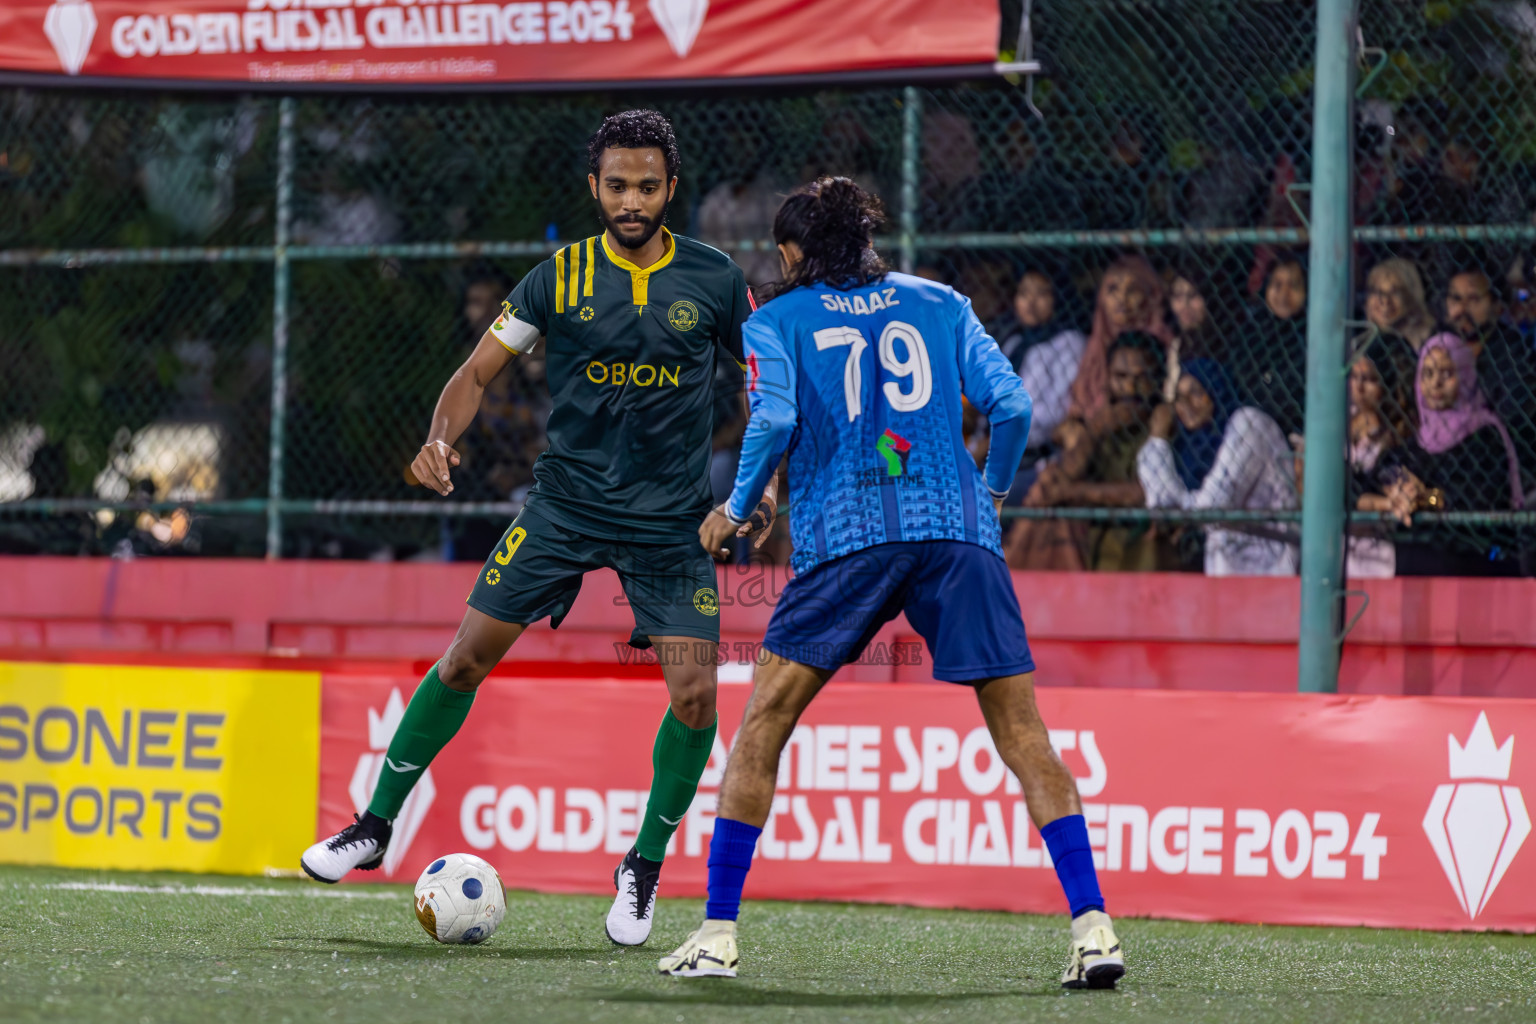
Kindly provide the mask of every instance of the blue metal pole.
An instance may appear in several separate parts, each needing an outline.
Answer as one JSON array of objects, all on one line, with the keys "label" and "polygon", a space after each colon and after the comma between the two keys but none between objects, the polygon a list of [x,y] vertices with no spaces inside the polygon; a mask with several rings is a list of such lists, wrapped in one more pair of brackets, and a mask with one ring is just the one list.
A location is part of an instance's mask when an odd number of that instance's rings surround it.
[{"label": "blue metal pole", "polygon": [[1307,443],[1302,510],[1301,579],[1298,679],[1301,692],[1337,692],[1340,651],[1339,618],[1344,558],[1346,406],[1345,381],[1346,333],[1351,293],[1353,43],[1356,33],[1356,0],[1319,0],[1313,135],[1305,436]]},{"label": "blue metal pole", "polygon": [[279,127],[274,264],[274,305],[270,436],[269,441],[269,475],[266,553],[268,560],[281,557],[282,512],[286,414],[286,386],[289,331],[290,261],[289,253],[293,166],[295,100],[285,96],[279,103]]},{"label": "blue metal pole", "polygon": [[922,116],[922,95],[915,86],[906,86],[903,91],[903,125],[901,201],[899,231],[900,270],[905,273],[913,272],[915,261],[920,178],[921,172],[920,151]]}]

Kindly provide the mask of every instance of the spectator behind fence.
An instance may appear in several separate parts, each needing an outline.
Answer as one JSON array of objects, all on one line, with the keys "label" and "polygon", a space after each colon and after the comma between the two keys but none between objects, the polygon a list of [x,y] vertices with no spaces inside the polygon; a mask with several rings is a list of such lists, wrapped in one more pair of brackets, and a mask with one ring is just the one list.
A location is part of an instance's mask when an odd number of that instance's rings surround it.
[{"label": "spectator behind fence", "polygon": [[1475,355],[1479,384],[1493,411],[1503,421],[1513,441],[1519,464],[1523,471],[1522,494],[1531,494],[1530,477],[1536,470],[1536,349],[1514,327],[1500,320],[1500,305],[1487,274],[1477,267],[1465,267],[1450,277],[1445,298],[1446,322],[1469,346]]},{"label": "spectator behind fence", "polygon": [[[1131,508],[1144,506],[1144,495],[1136,473],[1136,457],[1147,438],[1150,419],[1158,398],[1158,383],[1164,375],[1162,343],[1145,332],[1125,332],[1115,340],[1108,355],[1110,403],[1088,422],[1070,418],[1056,431],[1061,450],[1057,458],[1045,466],[1023,502],[1028,508],[1053,506]],[[1025,569],[1128,571],[1176,568],[1175,554],[1159,533],[1146,525],[1108,526],[1061,519],[1021,520],[1010,531],[1006,553],[1011,567]]]},{"label": "spectator behind fence", "polygon": [[1210,305],[1210,284],[1203,267],[1191,260],[1177,264],[1171,274],[1168,298],[1173,334],[1167,353],[1168,373],[1163,395],[1164,401],[1172,401],[1181,359],[1198,358],[1223,359],[1226,340],[1218,326]]},{"label": "spectator behind fence", "polygon": [[[707,193],[699,206],[696,222],[698,239],[725,251],[741,269],[749,285],[759,288],[778,279],[780,272],[778,252],[771,247],[742,250],[739,245],[744,241],[771,238],[774,218],[781,201],[776,189],[761,177],[752,177],[744,172],[718,184]],[[749,166],[757,166],[762,161],[756,161]]]},{"label": "spectator behind fence", "polygon": [[[455,492],[455,499],[475,501],[505,501],[515,487],[531,478],[531,461],[544,446],[542,438],[534,442],[518,426],[522,417],[518,403],[527,399],[530,388],[524,383],[527,365],[517,360],[486,389],[483,406],[457,446],[464,464],[471,469]],[[512,279],[490,262],[475,262],[465,270],[458,332],[466,352],[471,351],[502,310],[502,299],[511,291]],[[444,556],[449,560],[482,561],[497,543],[505,528],[503,520],[477,517],[454,517],[446,527]],[[524,450],[530,442],[538,445],[532,451]]]},{"label": "spectator behind fence", "polygon": [[1512,223],[1518,221],[1524,211],[1520,196],[1500,178],[1489,179],[1483,172],[1482,151],[1495,151],[1497,145],[1486,139],[1475,141],[1459,136],[1440,146],[1432,146],[1439,153],[1404,177],[1403,197],[1405,212],[1411,223],[1445,225]]},{"label": "spectator behind fence", "polygon": [[[549,446],[545,431],[551,405],[545,375],[545,354],[542,346],[513,360],[507,369],[486,385],[480,410],[463,436],[460,447],[465,465],[474,467],[474,472],[464,474],[470,488],[465,494],[479,500],[522,502],[532,482],[534,461]],[[466,342],[471,349],[502,309],[502,299],[511,289],[510,279],[496,270],[476,269],[471,274],[465,289],[463,316],[468,328]],[[494,524],[493,546],[503,527]],[[484,559],[486,551],[480,551],[478,558]]]},{"label": "spectator behind fence", "polygon": [[989,144],[1002,158],[1003,166],[976,179],[968,202],[974,211],[966,219],[966,225],[985,231],[1027,228],[1033,231],[1078,229],[1089,227],[1081,201],[1071,177],[1063,172],[1053,155],[1054,149],[1048,127],[1031,117],[1014,117]]},{"label": "spectator behind fence", "polygon": [[[1380,475],[1385,489],[1360,507],[1384,509],[1409,526],[1416,511],[1497,511],[1523,508],[1519,469],[1510,436],[1478,387],[1476,356],[1471,348],[1455,333],[1443,332],[1427,340],[1419,357],[1416,380],[1417,432],[1404,454],[1400,472]],[[1491,550],[1469,551],[1466,546],[1438,538],[1400,542],[1396,554],[1398,575],[1514,575],[1516,550],[1495,543]],[[1493,533],[1508,539],[1513,531],[1497,530]]]},{"label": "spectator behind fence", "polygon": [[[1348,465],[1347,491],[1351,506],[1363,511],[1390,511],[1381,493],[1401,471],[1403,447],[1413,434],[1412,418],[1414,365],[1393,353],[1381,339],[1375,339],[1351,366],[1348,384],[1349,408],[1347,461]],[[1351,578],[1389,578],[1396,574],[1395,546],[1378,529],[1367,532],[1351,532],[1346,544],[1346,575]]]},{"label": "spectator behind fence", "polygon": [[1514,261],[1506,273],[1506,292],[1508,299],[1507,322],[1518,331],[1527,344],[1536,345],[1536,254],[1528,253]]},{"label": "spectator behind fence", "polygon": [[1087,421],[1109,404],[1108,375],[1108,353],[1114,339],[1126,331],[1143,331],[1152,335],[1165,350],[1173,335],[1163,320],[1164,298],[1160,280],[1148,262],[1140,256],[1122,256],[1108,267],[1098,289],[1091,330],[1078,371],[1070,390],[1069,416]]},{"label": "spectator behind fence", "polygon": [[1076,378],[1086,342],[1084,334],[1072,325],[1058,305],[1057,290],[1049,275],[1042,270],[1030,268],[1020,277],[1012,302],[1014,320],[1010,326],[999,332],[999,348],[1021,378],[1034,403],[1025,461],[1046,449],[1055,430],[1066,417],[1072,381]]},{"label": "spectator behind fence", "polygon": [[1088,223],[1098,229],[1126,229],[1167,227],[1172,223],[1169,215],[1171,188],[1168,172],[1168,156],[1157,111],[1151,109],[1139,109],[1120,117],[1103,141],[1103,156],[1097,167],[1084,167],[1078,176],[1078,186]]},{"label": "spectator behind fence", "polygon": [[[1150,438],[1137,457],[1137,471],[1149,508],[1202,509],[1292,509],[1297,503],[1292,453],[1278,426],[1266,413],[1250,406],[1239,407],[1237,391],[1225,368],[1211,359],[1186,360],[1173,406],[1163,405],[1152,416]],[[1207,526],[1204,562],[1206,575],[1291,575],[1298,571],[1298,551],[1289,529],[1278,524],[1251,524],[1243,530]]]},{"label": "spectator behind fence", "polygon": [[1246,350],[1231,355],[1241,382],[1250,401],[1273,419],[1285,436],[1300,434],[1304,431],[1304,405],[1306,381],[1306,315],[1307,285],[1304,260],[1294,254],[1286,253],[1278,256],[1270,268],[1262,292],[1262,301],[1251,308],[1243,342]]},{"label": "spectator behind fence", "polygon": [[1435,319],[1428,307],[1422,278],[1418,269],[1410,260],[1394,258],[1379,263],[1369,271],[1365,307],[1367,318],[1388,339],[1399,339],[1417,356],[1428,338],[1434,333]]}]

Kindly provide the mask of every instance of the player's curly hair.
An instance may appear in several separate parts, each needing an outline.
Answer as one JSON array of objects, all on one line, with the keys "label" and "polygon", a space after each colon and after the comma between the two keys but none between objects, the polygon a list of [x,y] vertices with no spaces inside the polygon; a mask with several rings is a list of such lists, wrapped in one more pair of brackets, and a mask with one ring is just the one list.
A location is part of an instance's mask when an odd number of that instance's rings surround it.
[{"label": "player's curly hair", "polygon": [[658,148],[663,154],[668,180],[677,176],[681,161],[674,130],[669,120],[658,111],[646,109],[632,109],[606,117],[588,142],[589,172],[598,176],[602,153],[608,148],[629,149]]},{"label": "player's curly hair", "polygon": [[776,295],[818,281],[840,290],[863,286],[885,274],[889,268],[873,248],[873,233],[886,221],[881,200],[846,177],[823,176],[797,190],[784,201],[776,216],[773,233],[776,244],[797,243],[805,256],[774,291]]}]

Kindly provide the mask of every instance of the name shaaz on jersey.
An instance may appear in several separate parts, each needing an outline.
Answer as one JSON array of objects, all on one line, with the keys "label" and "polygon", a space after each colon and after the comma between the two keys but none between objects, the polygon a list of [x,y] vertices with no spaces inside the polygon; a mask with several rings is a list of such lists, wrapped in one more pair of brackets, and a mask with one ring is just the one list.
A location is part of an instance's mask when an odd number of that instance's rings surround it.
[{"label": "name shaaz on jersey", "polygon": [[847,296],[825,293],[819,296],[824,307],[829,311],[865,315],[899,305],[900,301],[896,297],[897,287],[888,287],[871,293],[867,299],[862,295],[854,295],[851,299]]}]

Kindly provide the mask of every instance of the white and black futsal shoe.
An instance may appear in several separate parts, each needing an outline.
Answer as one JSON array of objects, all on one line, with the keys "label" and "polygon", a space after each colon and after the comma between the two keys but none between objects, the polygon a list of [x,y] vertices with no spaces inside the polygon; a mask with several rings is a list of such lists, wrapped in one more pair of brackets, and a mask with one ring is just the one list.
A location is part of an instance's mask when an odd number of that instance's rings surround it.
[{"label": "white and black futsal shoe", "polygon": [[308,875],[318,881],[330,884],[338,882],[353,869],[374,870],[381,866],[392,832],[391,822],[366,812],[362,817],[354,816],[354,822],[335,835],[312,846],[301,856],[301,866]]},{"label": "white and black futsal shoe", "polygon": [[659,884],[660,862],[647,860],[632,849],[616,869],[614,877],[617,894],[606,920],[605,931],[610,940],[618,945],[637,946],[645,942],[651,932],[656,892]]}]

